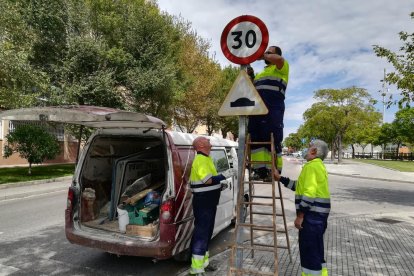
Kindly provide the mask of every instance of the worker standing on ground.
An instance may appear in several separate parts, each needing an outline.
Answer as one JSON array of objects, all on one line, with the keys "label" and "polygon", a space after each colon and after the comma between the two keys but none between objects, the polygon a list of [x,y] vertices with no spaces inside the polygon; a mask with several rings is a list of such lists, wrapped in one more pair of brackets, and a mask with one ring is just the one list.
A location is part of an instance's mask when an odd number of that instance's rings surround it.
[{"label": "worker standing on ground", "polygon": [[194,218],[194,230],[191,242],[192,262],[190,272],[193,275],[204,275],[204,271],[213,271],[217,269],[209,263],[209,255],[208,246],[213,232],[217,206],[219,202],[220,194],[223,187],[222,181],[235,175],[235,171],[230,169],[218,175],[212,159],[209,155],[211,150],[211,145],[209,140],[205,137],[198,137],[193,141],[193,146],[197,153],[193,161],[190,176],[190,186],[193,193],[193,198],[192,202]]},{"label": "worker standing on ground", "polygon": [[327,172],[323,162],[328,152],[328,146],[324,141],[318,140],[314,140],[310,145],[307,151],[304,155],[307,161],[302,170],[297,181],[294,181],[282,176],[275,169],[275,179],[283,183],[285,187],[289,188],[295,192],[296,218],[294,223],[296,228],[299,229],[299,244],[300,258],[302,270],[302,276],[313,276],[318,275],[327,276],[328,272],[324,256],[324,245],[323,236],[327,227],[327,221],[331,206]]},{"label": "worker standing on ground", "polygon": [[[283,122],[285,107],[285,95],[289,78],[289,65],[286,59],[282,58],[282,50],[277,46],[270,46],[261,58],[266,64],[264,70],[255,76],[253,70],[249,65],[247,68],[247,73],[254,81],[254,85],[269,111],[267,115],[259,115],[249,116],[248,129],[252,142],[263,142],[270,141],[271,133],[274,135],[275,148],[277,156],[277,167],[281,172],[282,168],[282,156]],[[265,147],[252,145],[252,161],[271,161],[270,146]],[[270,167],[265,165],[259,165],[255,164],[254,171],[260,178],[265,179],[270,177]]]}]

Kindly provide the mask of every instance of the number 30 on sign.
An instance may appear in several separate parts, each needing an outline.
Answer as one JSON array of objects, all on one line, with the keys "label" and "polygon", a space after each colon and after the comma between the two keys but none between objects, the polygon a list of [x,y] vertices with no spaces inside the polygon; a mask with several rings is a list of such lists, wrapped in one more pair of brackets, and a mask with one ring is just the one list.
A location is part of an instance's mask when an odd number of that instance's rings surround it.
[{"label": "number 30 on sign", "polygon": [[268,37],[268,31],[264,23],[257,17],[249,15],[244,15],[236,18],[229,22],[223,31],[221,37],[221,47],[223,52],[227,59],[234,63],[243,65],[248,64],[256,60],[262,56],[267,47],[269,38]]}]

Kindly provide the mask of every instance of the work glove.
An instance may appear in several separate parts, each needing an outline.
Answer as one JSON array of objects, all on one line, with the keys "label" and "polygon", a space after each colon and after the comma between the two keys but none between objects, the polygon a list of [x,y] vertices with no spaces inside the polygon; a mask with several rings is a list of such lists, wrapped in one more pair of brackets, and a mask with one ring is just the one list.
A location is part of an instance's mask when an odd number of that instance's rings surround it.
[{"label": "work glove", "polygon": [[237,175],[237,170],[233,168],[232,168],[230,169],[229,169],[221,173],[226,179]]},{"label": "work glove", "polygon": [[223,180],[220,182],[221,186],[221,191],[225,190],[225,189],[229,188],[229,182],[227,180]]}]

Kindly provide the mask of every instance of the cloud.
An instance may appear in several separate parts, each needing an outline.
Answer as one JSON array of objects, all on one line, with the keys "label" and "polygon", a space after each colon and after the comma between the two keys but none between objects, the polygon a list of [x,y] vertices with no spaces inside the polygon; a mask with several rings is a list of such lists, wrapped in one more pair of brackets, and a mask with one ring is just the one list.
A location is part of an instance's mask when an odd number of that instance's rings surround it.
[{"label": "cloud", "polygon": [[[349,0],[339,1],[320,0],[274,1],[263,0],[249,1],[236,0],[182,1],[158,0],[160,9],[172,14],[179,15],[191,22],[198,34],[211,42],[211,51],[223,66],[231,64],[222,53],[220,45],[220,35],[227,23],[237,16],[249,14],[259,17],[266,25],[269,31],[270,44],[280,45],[290,65],[290,78],[287,92],[285,120],[285,133],[291,133],[287,130],[295,130],[302,123],[302,113],[313,104],[313,91],[322,88],[342,88],[352,86],[365,88],[376,100],[381,98],[378,92],[381,88],[384,68],[390,73],[393,69],[385,59],[378,58],[373,51],[373,45],[379,45],[397,52],[402,44],[398,35],[399,31],[411,31],[413,22],[409,15],[414,9],[414,0],[396,0],[391,4],[386,0],[366,1]],[[263,68],[263,61],[251,64],[257,73]],[[398,92],[392,87],[392,93]],[[387,112],[396,112],[394,108]],[[388,113],[387,118],[392,116]]]}]

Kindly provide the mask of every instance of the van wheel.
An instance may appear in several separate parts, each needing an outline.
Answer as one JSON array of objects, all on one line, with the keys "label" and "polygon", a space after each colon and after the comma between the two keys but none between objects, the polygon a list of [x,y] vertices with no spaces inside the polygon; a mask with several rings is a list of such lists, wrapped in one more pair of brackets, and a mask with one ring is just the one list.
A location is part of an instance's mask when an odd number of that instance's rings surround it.
[{"label": "van wheel", "polygon": [[[243,204],[242,208],[242,212],[241,223],[245,223],[248,213],[248,206],[247,204]],[[249,197],[246,193],[246,195],[244,195],[244,202],[248,202],[249,201]],[[232,220],[232,224],[235,225],[236,221],[236,218],[233,218]]]},{"label": "van wheel", "polygon": [[173,259],[178,262],[183,262],[190,263],[191,261],[191,252],[189,248],[188,248],[178,254],[173,256]]}]

